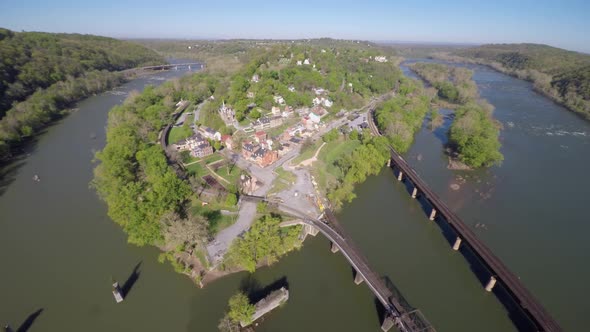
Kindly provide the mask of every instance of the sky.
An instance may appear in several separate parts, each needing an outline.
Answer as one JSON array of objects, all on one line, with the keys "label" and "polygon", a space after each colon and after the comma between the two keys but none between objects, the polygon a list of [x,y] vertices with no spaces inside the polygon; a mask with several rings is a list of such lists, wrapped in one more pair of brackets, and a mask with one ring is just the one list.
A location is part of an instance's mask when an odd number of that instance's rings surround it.
[{"label": "sky", "polygon": [[454,43],[517,43],[522,42],[541,43],[572,50],[590,53],[590,0],[487,0],[429,0],[362,0],[358,1],[338,0],[316,1],[208,0],[181,1],[177,0],[102,0],[96,1],[76,0],[0,0],[0,26],[16,31],[77,32],[123,38],[227,39],[234,38],[298,39],[324,37],[378,41]]}]

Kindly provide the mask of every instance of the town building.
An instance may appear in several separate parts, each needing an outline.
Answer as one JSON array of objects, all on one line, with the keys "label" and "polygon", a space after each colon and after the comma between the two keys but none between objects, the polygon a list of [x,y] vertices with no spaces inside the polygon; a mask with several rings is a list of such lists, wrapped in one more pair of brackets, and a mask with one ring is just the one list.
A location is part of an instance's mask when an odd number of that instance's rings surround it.
[{"label": "town building", "polygon": [[257,143],[260,143],[266,141],[268,136],[266,132],[264,131],[259,131],[255,133],[255,139]]},{"label": "town building", "polygon": [[259,75],[258,74],[254,74],[252,77],[251,81],[254,83],[258,83],[260,79]]},{"label": "town building", "polygon": [[233,150],[233,144],[234,146],[233,140],[231,135],[222,135],[221,137],[221,141],[227,149],[232,150]]},{"label": "town building", "polygon": [[255,145],[250,141],[247,140],[242,143],[242,156],[246,159],[250,159],[250,158],[252,155],[259,147]]},{"label": "town building", "polygon": [[388,62],[388,60],[386,56],[375,56],[374,60],[378,62],[383,63]]},{"label": "town building", "polygon": [[200,144],[190,151],[190,155],[194,157],[200,158],[208,156],[212,154],[213,154],[213,149],[211,145],[210,145],[208,141],[205,141]]},{"label": "town building", "polygon": [[221,108],[219,109],[219,113],[222,119],[225,123],[229,125],[234,123],[235,121],[235,112],[232,108],[228,106],[223,102]]},{"label": "town building", "polygon": [[221,139],[221,133],[210,128],[209,127],[201,126],[199,129],[199,131],[205,138],[217,141],[220,141]]}]

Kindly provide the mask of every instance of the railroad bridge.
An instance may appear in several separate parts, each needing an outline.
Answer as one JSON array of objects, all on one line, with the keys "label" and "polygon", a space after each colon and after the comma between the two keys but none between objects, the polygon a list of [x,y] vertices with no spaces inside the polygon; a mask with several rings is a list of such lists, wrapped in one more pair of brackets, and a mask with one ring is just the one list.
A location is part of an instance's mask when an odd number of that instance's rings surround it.
[{"label": "railroad bridge", "polygon": [[[466,246],[474,256],[479,264],[483,265],[484,269],[488,273],[487,278],[484,282],[486,291],[491,292],[498,289],[497,283],[501,285],[501,290],[496,293],[500,299],[510,312],[524,316],[524,320],[520,317],[512,317],[519,330],[550,332],[557,332],[562,331],[561,327],[544,308],[540,302],[530,293],[523,284],[504,264],[442,200],[421,178],[417,173],[394,148],[390,146],[390,158],[386,164],[393,169],[398,181],[406,183],[410,188],[410,194],[412,198],[419,199],[426,205],[428,219],[437,222],[443,226],[448,226],[456,236],[452,242],[452,249],[458,251]],[[382,136],[374,122],[373,109],[370,113],[369,128],[374,135]],[[512,307],[516,305],[516,310]]]},{"label": "railroad bridge", "polygon": [[[354,281],[357,285],[365,282],[386,311],[381,325],[382,331],[387,331],[394,326],[401,332],[435,331],[418,309],[409,310],[402,304],[400,299],[388,288],[383,278],[371,269],[367,260],[340,226],[336,218],[330,210],[326,209],[320,219],[312,217],[304,213],[283,204],[278,204],[268,201],[284,212],[299,219],[281,223],[281,227],[287,227],[299,224],[303,226],[303,237],[310,235],[314,236],[321,232],[331,243],[331,249],[333,253],[341,252],[354,269],[355,273]],[[255,201],[267,201],[265,197],[244,195],[240,199]]]}]

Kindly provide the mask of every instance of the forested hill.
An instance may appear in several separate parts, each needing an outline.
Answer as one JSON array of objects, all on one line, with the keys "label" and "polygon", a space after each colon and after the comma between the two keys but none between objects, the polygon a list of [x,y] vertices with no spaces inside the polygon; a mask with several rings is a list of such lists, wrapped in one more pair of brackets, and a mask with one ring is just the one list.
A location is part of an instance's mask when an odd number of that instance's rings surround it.
[{"label": "forested hill", "polygon": [[477,47],[452,51],[447,55],[470,59],[476,62],[489,65],[499,70],[533,82],[536,89],[568,107],[572,110],[581,114],[590,120],[590,55],[565,50],[545,45],[535,44],[491,44]]},{"label": "forested hill", "polygon": [[60,81],[64,81],[69,77],[78,77],[87,72],[97,70],[116,71],[157,62],[162,63],[163,59],[153,51],[135,43],[97,36],[74,34],[58,34],[35,32],[15,32],[0,28],[0,119],[11,108],[14,102],[19,102],[24,100],[38,89],[44,89]]}]

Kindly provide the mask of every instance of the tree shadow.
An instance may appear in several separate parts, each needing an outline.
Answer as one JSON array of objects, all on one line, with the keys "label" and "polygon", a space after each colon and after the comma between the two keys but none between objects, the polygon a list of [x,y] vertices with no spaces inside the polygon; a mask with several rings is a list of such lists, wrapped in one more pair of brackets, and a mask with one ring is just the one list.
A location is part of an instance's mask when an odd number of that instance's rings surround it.
[{"label": "tree shadow", "polygon": [[142,261],[140,261],[135,267],[130,275],[122,287],[123,297],[127,297],[130,292],[132,288],[139,278],[140,274],[140,270],[139,269],[142,263]]},{"label": "tree shadow", "polygon": [[[27,332],[33,324],[35,321],[41,314],[44,310],[45,309],[41,308],[29,315],[27,318],[16,331],[17,332]],[[6,330],[9,331],[11,330]]]},{"label": "tree shadow", "polygon": [[252,275],[248,275],[241,281],[240,286],[240,290],[244,292],[248,297],[252,303],[256,303],[264,298],[274,291],[278,290],[282,288],[289,289],[289,285],[286,276],[284,276],[270,284],[264,287],[262,287],[259,281],[255,279]]}]

